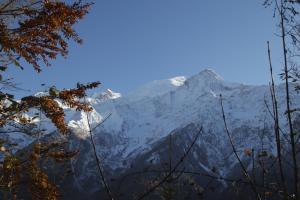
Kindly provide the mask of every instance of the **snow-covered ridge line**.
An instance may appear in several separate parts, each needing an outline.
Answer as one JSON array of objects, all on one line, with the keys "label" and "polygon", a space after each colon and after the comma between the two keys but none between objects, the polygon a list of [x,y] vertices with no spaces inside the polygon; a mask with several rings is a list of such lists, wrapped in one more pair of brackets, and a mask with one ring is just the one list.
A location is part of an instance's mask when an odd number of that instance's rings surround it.
[{"label": "snow-covered ridge line", "polygon": [[[272,120],[266,108],[265,101],[271,106],[269,90],[269,86],[254,86],[229,82],[224,80],[214,71],[210,69],[206,69],[197,74],[187,78],[182,76],[161,80],[151,82],[125,95],[120,94],[108,89],[101,93],[95,94],[86,99],[92,104],[94,110],[89,115],[90,122],[92,127],[97,126],[105,118],[109,115],[111,116],[93,132],[97,143],[98,151],[99,155],[108,155],[110,162],[115,164],[109,167],[116,168],[122,166],[122,161],[132,159],[139,154],[143,152],[147,152],[155,142],[159,141],[174,130],[185,126],[191,123],[197,124],[203,126],[205,133],[199,145],[205,147],[207,156],[211,158],[208,165],[220,165],[222,157],[228,153],[228,145],[224,131],[223,121],[221,116],[221,112],[219,94],[222,94],[224,101],[224,107],[227,117],[230,130],[235,134],[234,138],[241,141],[239,143],[240,148],[251,148],[258,144],[257,139],[257,135],[251,134],[247,135],[243,135],[246,131],[238,132],[246,127],[250,130],[259,130],[263,127],[265,122],[272,124]],[[71,109],[65,108],[66,116],[69,126],[79,138],[85,140],[87,136],[88,127],[86,113],[82,112],[76,112]],[[284,94],[284,88],[280,84],[277,88],[279,111],[282,117],[281,123],[284,124],[285,101]],[[300,101],[299,94],[292,93],[293,105],[300,105]],[[45,128],[50,127],[51,122],[44,122]],[[271,143],[269,149],[273,149]]]}]

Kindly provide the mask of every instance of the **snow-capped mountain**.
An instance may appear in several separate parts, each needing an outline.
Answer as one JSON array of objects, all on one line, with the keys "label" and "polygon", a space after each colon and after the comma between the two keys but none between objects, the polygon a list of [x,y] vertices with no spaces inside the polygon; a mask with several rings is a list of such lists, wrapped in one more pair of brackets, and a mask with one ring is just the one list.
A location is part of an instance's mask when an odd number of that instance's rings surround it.
[{"label": "snow-capped mountain", "polygon": [[[192,123],[202,126],[207,133],[202,137],[208,137],[199,143],[206,143],[216,150],[207,152],[215,155],[216,152],[222,154],[228,151],[221,112],[220,99],[221,93],[224,103],[224,107],[231,131],[246,125],[254,129],[260,129],[267,125],[270,126],[271,117],[267,106],[271,109],[270,95],[268,86],[252,86],[224,81],[223,79],[212,70],[207,69],[189,78],[179,77],[151,82],[126,95],[121,96],[120,94],[109,90],[99,95],[94,95],[90,100],[95,110],[89,114],[93,126],[97,126],[105,117],[110,116],[102,125],[94,130],[94,136],[99,137],[109,135],[120,140],[113,144],[107,144],[107,148],[113,147],[110,151],[118,153],[121,152],[121,156],[113,167],[120,167],[122,160],[130,158],[144,150],[146,151],[152,144],[168,135],[172,131]],[[74,130],[85,130],[87,126],[85,113],[81,113],[80,116],[72,117],[69,124]],[[283,86],[278,86],[278,94],[280,110],[282,117],[285,110]],[[255,136],[240,135],[235,137],[249,138],[252,141],[246,141],[244,145],[250,148],[254,147],[256,144]],[[292,98],[295,99],[294,104],[299,105],[298,98]],[[99,144],[99,153],[104,149]]]},{"label": "snow-capped mountain", "polygon": [[[108,176],[117,177],[135,169],[150,168],[166,161],[170,146],[168,142],[170,133],[173,139],[172,153],[174,157],[172,162],[176,162],[188,146],[201,126],[203,131],[197,141],[193,151],[189,156],[187,167],[192,169],[209,173],[216,173],[225,177],[231,175],[237,166],[237,160],[232,154],[232,150],[224,128],[220,100],[220,94],[222,97],[228,126],[230,133],[242,159],[246,159],[246,155],[242,152],[246,149],[261,149],[262,145],[271,154],[276,155],[273,133],[272,106],[269,85],[255,86],[229,82],[224,80],[210,68],[190,77],[181,76],[169,79],[154,81],[145,85],[126,95],[122,95],[109,89],[99,94],[95,94],[86,99],[92,104],[94,110],[87,115],[83,112],[79,113],[65,107],[66,117],[74,134],[74,138],[71,143],[72,147],[80,149],[80,154],[72,161],[71,166],[74,172],[73,179],[69,180],[79,192],[94,193],[99,189],[97,171],[89,140],[87,119],[89,119],[95,140],[98,155],[101,159]],[[283,84],[276,87],[278,101],[281,127],[283,130],[286,124],[285,115],[285,94]],[[299,95],[295,92],[291,92],[292,106],[296,107],[300,105]],[[48,122],[43,123],[49,128]]]},{"label": "snow-capped mountain", "polygon": [[[97,146],[98,156],[103,159],[103,164],[107,170],[107,174],[124,173],[136,166],[153,166],[166,160],[168,145],[167,139],[170,134],[174,135],[174,146],[178,147],[177,151],[184,151],[199,128],[203,127],[203,131],[195,146],[190,158],[192,168],[209,173],[217,173],[223,176],[229,176],[237,166],[237,160],[232,154],[232,150],[224,128],[220,102],[220,93],[222,97],[229,130],[242,159],[247,156],[243,153],[245,149],[261,149],[262,142],[270,154],[276,155],[273,133],[273,122],[271,112],[272,106],[269,85],[253,86],[225,81],[211,69],[206,69],[195,75],[187,78],[182,76],[164,80],[154,81],[145,85],[126,95],[122,95],[111,90],[107,90],[99,94],[95,94],[89,98],[94,110],[88,114]],[[68,117],[70,126],[79,140],[74,140],[73,147],[83,146],[84,150],[78,158],[72,162],[78,180],[83,184],[79,187],[94,193],[97,187],[90,187],[91,182],[96,182],[95,168],[90,167],[95,165],[88,139],[86,113],[76,113],[69,111]],[[286,124],[285,115],[285,96],[283,84],[276,87],[279,107],[280,121],[283,130]],[[293,106],[300,105],[299,96],[296,92],[291,92]],[[87,185],[84,180],[89,180]],[[175,157],[181,157],[175,153]],[[99,125],[104,120],[103,124]]]}]

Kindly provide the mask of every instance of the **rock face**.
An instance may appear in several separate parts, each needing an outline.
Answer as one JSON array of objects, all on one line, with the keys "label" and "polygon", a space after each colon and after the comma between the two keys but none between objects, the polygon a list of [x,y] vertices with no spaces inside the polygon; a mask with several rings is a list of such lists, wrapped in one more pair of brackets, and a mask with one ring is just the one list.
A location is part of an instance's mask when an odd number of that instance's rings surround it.
[{"label": "rock face", "polygon": [[[100,158],[109,183],[119,199],[132,199],[132,195],[138,195],[150,185],[149,181],[163,176],[162,170],[168,171],[170,165],[175,166],[192,142],[200,127],[204,128],[189,154],[180,165],[178,171],[198,172],[198,176],[191,173],[180,177],[182,183],[188,182],[193,179],[199,186],[203,187],[212,181],[209,176],[235,177],[240,176],[238,163],[233,154],[224,126],[220,103],[220,93],[222,97],[229,130],[241,158],[247,167],[251,168],[251,161],[243,151],[251,149],[257,150],[266,149],[270,155],[276,155],[273,133],[273,122],[270,113],[272,105],[268,86],[253,86],[225,81],[212,70],[208,69],[188,78],[180,77],[164,80],[154,81],[126,95],[121,95],[110,90],[94,95],[88,99],[95,109],[89,115],[98,154]],[[82,196],[98,199],[105,194],[100,185],[98,174],[89,139],[86,113],[77,113],[66,108],[69,125],[73,131],[72,148],[80,148],[80,153],[70,164],[74,174],[62,183],[62,188],[65,188],[65,198],[82,199]],[[213,188],[206,195],[211,199],[231,198],[228,192],[229,183],[221,180],[213,181]],[[276,87],[278,100],[281,128],[286,127],[284,88],[282,84]],[[182,199],[186,194],[188,199],[194,199],[196,196],[187,196],[198,192],[187,192],[194,190],[202,190],[194,187],[187,187],[178,199]],[[298,94],[292,92],[293,107],[300,105]],[[160,190],[152,194],[153,200]],[[98,124],[108,116],[103,124]]]}]

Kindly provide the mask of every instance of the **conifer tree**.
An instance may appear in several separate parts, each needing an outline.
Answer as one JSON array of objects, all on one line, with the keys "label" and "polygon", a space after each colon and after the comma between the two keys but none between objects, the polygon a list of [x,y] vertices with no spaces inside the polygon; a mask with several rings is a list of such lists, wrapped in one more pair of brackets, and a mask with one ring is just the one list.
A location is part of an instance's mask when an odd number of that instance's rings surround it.
[{"label": "conifer tree", "polygon": [[[68,55],[68,41],[72,40],[80,44],[82,41],[75,30],[73,26],[87,14],[91,5],[90,3],[83,3],[77,0],[72,3],[56,0],[2,0],[0,3],[0,86],[0,138],[5,134],[9,135],[10,133],[19,132],[32,136],[41,136],[41,130],[37,128],[36,119],[43,115],[51,120],[58,130],[63,136],[67,136],[69,132],[65,119],[65,114],[61,105],[65,105],[78,111],[90,111],[92,107],[87,103],[80,100],[86,96],[86,90],[97,87],[100,83],[96,82],[85,85],[79,83],[75,89],[69,89],[59,90],[54,87],[50,88],[47,94],[37,96],[27,96],[19,100],[15,99],[14,95],[10,89],[17,87],[12,79],[6,79],[5,73],[9,67],[17,67],[23,70],[25,66],[20,63],[26,63],[26,66],[32,66],[37,73],[41,72],[43,66],[50,66],[52,60],[56,59],[59,55],[65,57]],[[0,139],[0,153],[3,158],[0,162],[0,199],[18,199],[20,194],[25,195],[30,195],[31,199],[57,199],[60,194],[55,184],[51,182],[41,163],[41,159],[51,159],[56,162],[62,162],[71,158],[76,155],[77,151],[70,151],[65,148],[65,142],[54,141],[52,142],[35,142],[31,150],[17,156],[13,151],[12,147],[19,144],[12,144],[8,141]],[[25,113],[34,109],[39,111],[38,116],[28,117]]]}]

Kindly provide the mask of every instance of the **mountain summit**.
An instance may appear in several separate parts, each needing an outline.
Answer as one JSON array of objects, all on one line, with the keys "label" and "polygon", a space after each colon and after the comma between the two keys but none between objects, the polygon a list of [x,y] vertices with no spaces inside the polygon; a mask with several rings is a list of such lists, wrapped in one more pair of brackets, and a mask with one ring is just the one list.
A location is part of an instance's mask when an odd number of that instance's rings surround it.
[{"label": "mountain summit", "polygon": [[195,75],[190,78],[194,77],[198,77],[199,79],[206,80],[222,80],[224,79],[213,70],[213,69],[208,68],[206,69],[205,69],[200,72],[196,75]]},{"label": "mountain summit", "polygon": [[[205,130],[211,132],[207,136],[210,142],[207,146],[218,143],[218,146],[212,146],[214,153],[210,150],[207,150],[207,154],[211,154],[212,157],[216,157],[216,151],[221,155],[228,151],[228,141],[224,140],[224,127],[222,119],[219,95],[222,94],[224,101],[224,108],[227,114],[230,125],[233,129],[243,126],[260,129],[265,118],[271,120],[271,116],[267,113],[266,102],[270,105],[269,86],[252,86],[224,81],[216,72],[211,69],[206,69],[189,78],[179,77],[151,82],[126,95],[120,95],[116,98],[102,102],[100,101],[92,101],[94,109],[95,123],[109,115],[110,116],[101,127],[97,128],[95,135],[106,135],[112,138],[119,138],[114,140],[116,144],[107,143],[107,151],[117,152],[115,148],[122,149],[122,153],[117,158],[114,168],[122,167],[122,159],[133,159],[135,155],[139,154],[142,149],[147,149],[154,143],[166,136],[172,131],[179,128],[187,125],[193,123],[203,126]],[[82,130],[85,119],[72,121],[72,128]],[[282,107],[280,111],[284,112],[284,97],[279,86],[279,102]],[[258,143],[246,141],[244,145],[254,146]],[[222,157],[209,161],[216,164]],[[254,136],[244,136],[251,137],[254,142]],[[92,115],[89,119],[93,120]],[[99,146],[99,149],[104,149]]]},{"label": "mountain summit", "polygon": [[[185,167],[190,170],[195,170],[205,173],[230,177],[235,174],[238,167],[238,163],[232,152],[224,127],[219,96],[222,94],[225,113],[230,133],[242,160],[249,159],[242,151],[246,149],[260,149],[262,143],[270,155],[276,155],[273,133],[273,120],[268,110],[272,106],[269,86],[253,86],[225,81],[215,72],[209,68],[195,75],[188,78],[181,76],[163,80],[157,80],[149,83],[126,95],[122,95],[111,90],[107,90],[100,94],[94,95],[88,98],[94,108],[92,112],[88,114],[98,154],[102,159],[103,166],[109,174],[114,174],[114,178],[122,177],[133,170],[144,170],[144,168],[160,168],[170,155],[169,136],[172,135],[173,140],[172,145],[174,161],[182,155],[199,129],[199,127],[203,127],[203,131],[196,143]],[[80,153],[71,163],[76,184],[72,182],[74,190],[87,195],[91,195],[99,191],[97,171],[90,144],[86,112],[78,113],[66,108],[69,125],[74,135],[71,148],[79,148]],[[284,88],[280,86],[276,88],[277,93],[281,127],[285,128],[285,101]],[[292,93],[291,96],[294,106],[300,105],[299,93]],[[226,183],[221,182],[223,188],[227,188]],[[105,119],[104,123],[98,126]],[[64,183],[70,187],[69,183]]]}]

